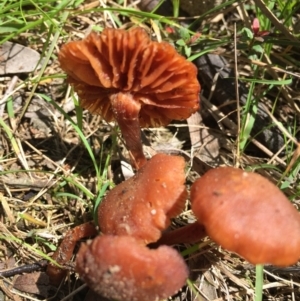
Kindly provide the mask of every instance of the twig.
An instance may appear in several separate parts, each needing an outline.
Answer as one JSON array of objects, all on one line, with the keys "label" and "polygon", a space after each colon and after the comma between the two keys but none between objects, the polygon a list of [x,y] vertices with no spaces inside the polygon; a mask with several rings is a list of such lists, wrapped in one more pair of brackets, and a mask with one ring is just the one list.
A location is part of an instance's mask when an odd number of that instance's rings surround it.
[{"label": "twig", "polygon": [[237,63],[237,39],[236,22],[234,25],[234,63],[235,83],[235,92],[236,96],[237,116],[237,137],[236,158],[235,167],[239,167],[240,153],[240,135],[241,127],[240,108],[240,104],[239,87],[239,83],[238,81],[239,75]]},{"label": "twig", "polygon": [[0,277],[7,278],[12,277],[16,275],[20,275],[24,273],[29,273],[40,270],[47,266],[48,262],[49,261],[43,260],[40,261],[32,264],[28,264],[21,266],[5,271],[0,272]]},{"label": "twig", "polygon": [[87,284],[84,284],[82,285],[73,291],[68,295],[62,299],[61,300],[61,301],[65,301],[68,300],[79,292],[87,287]]}]

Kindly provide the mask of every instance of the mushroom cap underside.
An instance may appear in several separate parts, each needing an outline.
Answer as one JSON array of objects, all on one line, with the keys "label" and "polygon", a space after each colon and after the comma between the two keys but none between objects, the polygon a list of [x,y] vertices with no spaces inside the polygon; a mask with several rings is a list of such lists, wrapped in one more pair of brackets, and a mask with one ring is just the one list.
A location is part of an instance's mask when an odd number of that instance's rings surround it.
[{"label": "mushroom cap underside", "polygon": [[110,98],[117,93],[131,93],[133,98],[142,105],[139,116],[141,127],[166,125],[173,119],[179,120],[187,118],[199,108],[199,97],[200,87],[197,77],[197,69],[193,64],[177,53],[173,46],[168,43],[151,41],[147,33],[141,28],[137,27],[129,30],[115,29],[106,29],[100,34],[93,32],[81,41],[74,41],[63,45],[59,54],[59,60],[62,68],[68,75],[68,79],[79,96],[81,105],[92,113],[101,114],[105,120],[110,121],[114,119],[113,113],[111,109]]}]

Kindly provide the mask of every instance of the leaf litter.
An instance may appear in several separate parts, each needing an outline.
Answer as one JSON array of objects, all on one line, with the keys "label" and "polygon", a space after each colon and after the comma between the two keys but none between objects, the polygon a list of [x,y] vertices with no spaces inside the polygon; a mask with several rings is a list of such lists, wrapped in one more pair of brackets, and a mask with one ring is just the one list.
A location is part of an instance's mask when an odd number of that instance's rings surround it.
[{"label": "leaf litter", "polygon": [[[0,152],[1,158],[0,164],[1,174],[0,180],[1,206],[0,226],[2,238],[0,248],[1,262],[7,263],[6,269],[37,262],[51,254],[66,231],[71,227],[92,219],[91,215],[94,196],[98,193],[99,183],[89,154],[71,123],[76,120],[74,98],[66,97],[67,86],[63,78],[51,76],[62,73],[55,61],[45,69],[45,79],[40,82],[37,91],[17,127],[17,119],[30,92],[34,78],[38,71],[36,67],[40,57],[28,47],[18,46],[21,52],[27,51],[22,60],[13,65],[6,58],[6,67],[0,82],[2,118],[15,140],[8,139],[8,131],[1,125]],[[235,142],[237,131],[232,125],[236,123],[234,116],[212,101],[206,103],[205,97],[209,98],[208,92],[203,98],[201,117],[198,113],[185,123],[174,123],[164,129],[144,130],[147,145],[146,149],[152,155],[159,151],[182,154],[190,165],[187,183],[190,184],[208,169],[225,164],[233,165],[236,159]],[[190,266],[192,285],[184,287],[172,300],[254,300],[254,268],[242,259],[219,248],[207,238],[194,252],[187,256],[187,261]],[[113,124],[108,124],[96,117],[83,112],[83,132],[100,165],[104,166],[106,156],[112,156],[103,180],[113,186],[124,179],[122,162],[128,162],[128,156],[122,142],[116,135],[116,129]],[[54,296],[56,291],[48,285],[41,272],[28,273],[9,280],[1,280],[0,287],[3,293],[13,300],[28,300],[23,292],[30,293],[28,299],[38,300]],[[269,300],[297,300],[299,296],[298,265],[292,269],[275,269],[267,266],[264,287],[264,299]],[[245,152],[239,159],[243,167],[275,166],[259,171],[275,182],[279,181],[287,165],[287,159],[292,156],[281,152],[261,155],[259,142],[254,151]],[[299,120],[299,116],[292,111],[290,107],[298,107],[298,86],[295,78],[293,90],[289,87],[283,87],[283,95],[274,90],[264,95],[265,103],[279,122]],[[104,14],[100,11],[73,16],[68,39],[82,38],[86,29],[96,23],[106,26],[111,26],[111,13]],[[231,27],[233,18],[240,23],[243,7],[232,5],[205,17],[203,30],[211,18],[215,19],[210,28],[215,37]],[[83,284],[76,277],[70,264],[70,273],[66,283],[61,288],[55,298],[60,301]],[[299,205],[298,181],[300,176],[289,166],[292,171],[289,175],[290,181],[285,192],[294,200],[295,206]],[[176,228],[195,220],[187,205],[187,210],[174,220],[171,227]],[[87,289],[83,288],[73,299],[78,300],[96,300],[94,296],[86,295]],[[45,95],[60,105],[70,118],[66,118],[54,105],[39,95]],[[270,99],[274,99],[276,92],[281,105],[274,112],[270,106]],[[222,51],[232,64],[231,48],[223,46]],[[98,1],[85,4],[95,8],[101,6]],[[289,71],[297,73],[299,68],[293,63]],[[39,253],[33,253],[26,244],[32,245]],[[183,251],[194,246],[178,246],[179,250]],[[123,22],[126,18],[117,14],[113,16]],[[111,7],[123,7],[116,3],[110,2]],[[43,44],[39,43],[38,52],[42,53]],[[135,3],[127,3],[128,7],[136,8]],[[16,289],[22,292],[11,291],[13,282]],[[283,60],[275,50],[274,57]],[[292,161],[297,164],[297,151]],[[26,58],[28,54],[34,62],[29,62]],[[251,68],[247,70],[248,76],[252,76]],[[275,70],[275,74],[281,78],[281,73]],[[117,139],[117,148],[111,151]],[[29,77],[23,73],[34,72]],[[26,217],[25,213],[30,215],[31,219]]]}]

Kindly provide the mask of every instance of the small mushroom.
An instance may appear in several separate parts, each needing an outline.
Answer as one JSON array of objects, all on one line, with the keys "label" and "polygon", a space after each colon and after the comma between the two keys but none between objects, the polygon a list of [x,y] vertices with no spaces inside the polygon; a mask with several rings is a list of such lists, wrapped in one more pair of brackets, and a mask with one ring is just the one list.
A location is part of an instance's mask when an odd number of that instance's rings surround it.
[{"label": "small mushroom", "polygon": [[159,240],[150,246],[169,245],[179,244],[186,243],[193,244],[199,242],[199,241],[207,236],[207,234],[203,225],[196,221],[196,222],[187,225],[168,232],[164,232]]},{"label": "small mushroom", "polygon": [[136,167],[139,168],[147,162],[143,152],[141,140],[140,127],[154,127],[168,125],[172,119],[178,120],[186,119],[199,108],[199,98],[200,86],[197,79],[197,69],[193,64],[177,53],[175,49],[168,43],[151,41],[146,32],[141,28],[137,27],[129,30],[115,29],[106,29],[100,34],[93,32],[81,41],[70,42],[64,45],[59,54],[59,60],[62,68],[68,75],[68,80],[78,94],[81,106],[93,113],[102,115],[105,120],[109,122],[113,120],[117,121],[128,149],[132,154]]},{"label": "small mushroom", "polygon": [[97,237],[90,243],[81,245],[76,260],[76,270],[92,290],[101,295],[110,299],[122,301],[155,301],[165,299],[174,294],[183,286],[188,276],[188,270],[183,258],[179,255],[177,251],[167,246],[162,246],[157,249],[152,250],[137,242],[135,238],[127,236],[117,236],[106,235]]},{"label": "small mushroom", "polygon": [[264,264],[268,263],[280,266],[285,266],[293,264],[300,258],[300,216],[298,212],[281,191],[275,185],[265,178],[258,174],[230,167],[220,167],[209,171],[192,185],[191,192],[192,209],[200,222],[205,226],[205,230],[212,239],[223,247],[242,256],[251,263],[256,264]]},{"label": "small mushroom", "polygon": [[163,154],[158,154],[153,157],[131,178],[123,182],[111,190],[100,204],[98,210],[98,221],[100,229],[104,234],[121,235],[127,235],[132,236],[146,244],[157,241],[161,235],[161,231],[168,227],[171,218],[176,216],[183,210],[187,196],[187,192],[184,184],[185,180],[185,175],[184,171],[185,163],[182,157]]},{"label": "small mushroom", "polygon": [[[66,264],[71,258],[76,244],[80,239],[89,237],[97,235],[97,231],[95,226],[93,222],[89,222],[78,226],[68,231],[65,236],[63,240],[51,258],[58,263],[56,264],[62,265]],[[47,271],[46,272],[49,278],[49,282],[53,285],[58,286],[62,281],[65,277],[67,273],[67,270],[59,267],[59,266],[52,264],[54,263],[49,263],[47,267]]]}]

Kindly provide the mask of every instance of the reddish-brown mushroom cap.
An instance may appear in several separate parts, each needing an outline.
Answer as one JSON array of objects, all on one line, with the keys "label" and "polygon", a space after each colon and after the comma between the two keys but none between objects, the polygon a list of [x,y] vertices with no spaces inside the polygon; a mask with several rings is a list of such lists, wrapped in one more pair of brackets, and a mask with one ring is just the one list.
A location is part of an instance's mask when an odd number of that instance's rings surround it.
[{"label": "reddish-brown mushroom cap", "polygon": [[138,171],[136,175],[118,185],[109,192],[101,203],[98,210],[98,221],[100,229],[104,234],[123,235],[128,235],[133,236],[144,243],[155,242],[161,235],[161,231],[165,229],[170,223],[170,218],[175,217],[183,210],[187,196],[187,192],[184,185],[185,179],[185,175],[184,171],[185,163],[183,157],[158,154],[152,158]]},{"label": "reddish-brown mushroom cap", "polygon": [[155,301],[165,299],[177,292],[184,284],[188,276],[188,270],[182,257],[172,248],[164,246],[151,250],[140,244],[133,237],[115,236],[106,235],[97,237],[89,244],[82,244],[76,259],[76,270],[92,290],[107,298],[122,301]]},{"label": "reddish-brown mushroom cap", "polygon": [[[142,150],[142,146],[140,142],[140,126],[145,127],[167,125],[171,120],[186,119],[199,108],[199,98],[200,86],[197,79],[197,69],[193,64],[177,53],[175,49],[169,44],[164,42],[160,43],[152,41],[142,28],[133,28],[127,31],[119,29],[106,29],[100,34],[93,32],[81,41],[71,42],[63,46],[59,54],[59,60],[62,68],[68,75],[68,79],[79,96],[81,105],[92,113],[101,114],[106,121],[116,120],[119,124],[127,146],[138,162],[138,168],[146,163]],[[126,139],[133,133],[133,137],[130,142]],[[131,134],[127,134],[128,130]]]},{"label": "reddish-brown mushroom cap", "polygon": [[191,189],[191,195],[192,209],[199,220],[204,226],[209,236],[224,248],[237,253],[253,264],[259,264],[268,263],[281,266],[289,265],[295,263],[300,257],[300,216],[298,212],[280,190],[268,180],[258,174],[243,171],[239,169],[228,167],[221,167],[209,171],[194,183]]}]

